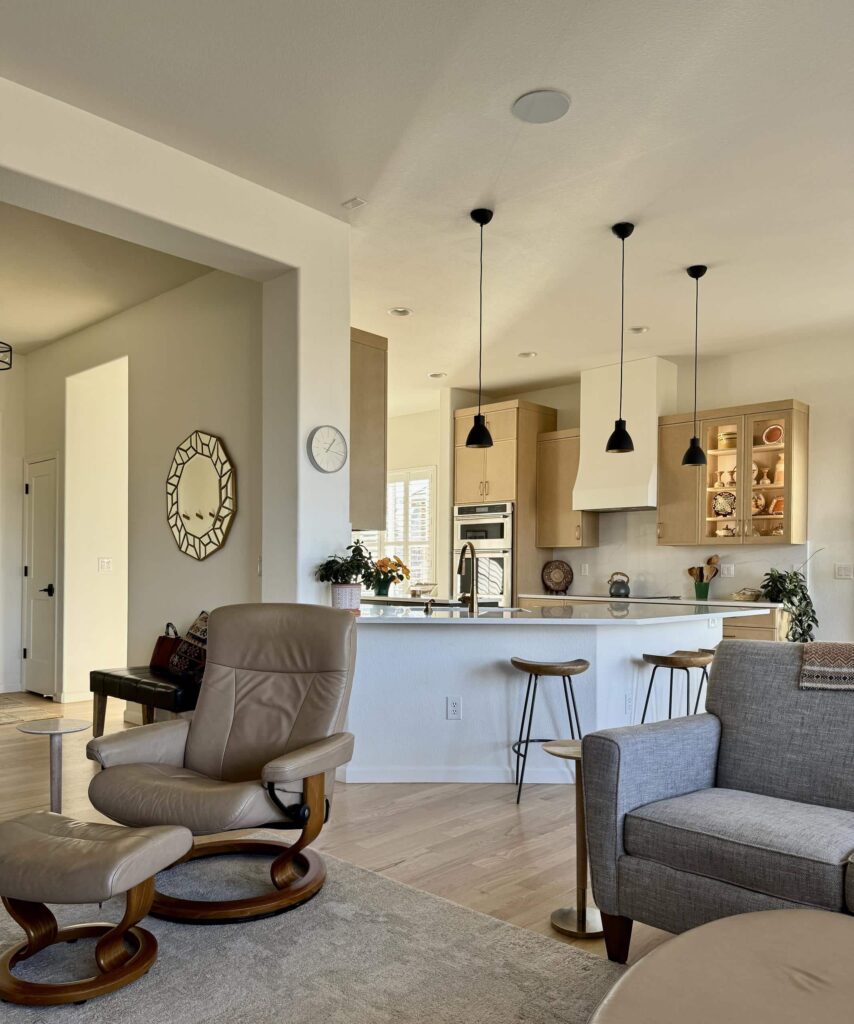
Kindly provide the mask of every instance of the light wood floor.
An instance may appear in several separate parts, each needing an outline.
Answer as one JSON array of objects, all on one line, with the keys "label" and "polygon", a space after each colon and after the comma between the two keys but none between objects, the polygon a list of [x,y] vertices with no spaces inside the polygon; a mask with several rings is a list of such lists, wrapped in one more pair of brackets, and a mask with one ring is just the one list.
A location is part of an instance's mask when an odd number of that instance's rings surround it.
[{"label": "light wood floor", "polygon": [[[513,786],[494,784],[340,784],[336,787],[333,813],[315,846],[334,856],[470,908],[604,956],[602,940],[573,941],[559,935],[548,924],[553,908],[574,904],[575,875],[574,788],[569,785],[531,785],[524,790],[521,806],[516,806]],[[44,737],[22,734],[11,724],[0,724],[0,820],[33,809],[48,809],[48,744]],[[91,733],[65,736],[63,813],[89,820],[105,820],[88,802],[87,788],[96,766],[85,759],[85,745]],[[60,705],[24,694],[26,703],[44,707],[44,717],[64,716],[91,719],[90,703]],[[669,936],[664,933],[636,924],[630,959],[634,961]],[[106,732],[124,728],[121,702],[109,701]]]}]

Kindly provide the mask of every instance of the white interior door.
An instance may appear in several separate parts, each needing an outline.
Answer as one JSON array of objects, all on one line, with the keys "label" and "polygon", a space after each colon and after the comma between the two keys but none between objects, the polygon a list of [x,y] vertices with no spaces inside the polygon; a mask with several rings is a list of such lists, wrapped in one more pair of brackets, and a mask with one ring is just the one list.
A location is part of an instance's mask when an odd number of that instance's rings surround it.
[{"label": "white interior door", "polygon": [[24,639],[23,684],[25,690],[52,697],[57,693],[56,641],[57,637],[57,471],[55,458],[26,464],[25,517],[26,538],[25,559]]}]

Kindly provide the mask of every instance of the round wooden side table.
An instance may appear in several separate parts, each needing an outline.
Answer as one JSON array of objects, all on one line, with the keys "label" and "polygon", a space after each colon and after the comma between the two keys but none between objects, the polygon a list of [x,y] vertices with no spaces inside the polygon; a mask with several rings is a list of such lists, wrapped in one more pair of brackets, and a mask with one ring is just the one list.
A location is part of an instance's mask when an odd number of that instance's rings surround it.
[{"label": "round wooden side table", "polygon": [[603,935],[601,917],[596,906],[587,900],[588,874],[586,828],[584,807],[581,740],[557,740],[544,743],[541,748],[551,755],[575,762],[576,816],[576,907],[556,909],[551,915],[551,924],[554,929],[573,938],[597,938]]},{"label": "round wooden side table", "polygon": [[19,723],[16,727],[22,733],[42,735],[48,735],[50,744],[50,808],[52,812],[61,813],[62,793],[62,738],[65,734],[83,731],[92,728],[92,722],[66,718],[52,718]]}]

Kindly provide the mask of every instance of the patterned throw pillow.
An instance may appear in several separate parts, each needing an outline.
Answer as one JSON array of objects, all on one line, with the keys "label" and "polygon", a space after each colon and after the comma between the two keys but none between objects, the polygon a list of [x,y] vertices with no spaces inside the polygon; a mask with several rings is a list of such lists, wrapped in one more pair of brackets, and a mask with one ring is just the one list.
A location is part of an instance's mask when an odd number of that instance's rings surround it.
[{"label": "patterned throw pillow", "polygon": [[208,623],[208,615],[207,611],[202,611],[185,635],[177,649],[170,659],[170,671],[173,675],[184,678],[190,678],[200,681],[204,671],[206,655],[206,647]]}]

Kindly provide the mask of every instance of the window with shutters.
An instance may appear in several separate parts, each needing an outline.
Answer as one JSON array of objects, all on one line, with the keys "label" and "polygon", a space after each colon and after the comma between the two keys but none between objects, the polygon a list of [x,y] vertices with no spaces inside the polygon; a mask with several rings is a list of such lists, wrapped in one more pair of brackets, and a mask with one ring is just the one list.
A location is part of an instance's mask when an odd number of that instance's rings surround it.
[{"label": "window with shutters", "polygon": [[410,583],[395,584],[390,593],[406,594],[411,583],[435,582],[435,467],[421,467],[403,471],[396,471],[388,474],[386,528],[382,531],[358,531],[352,536],[361,540],[375,558],[398,555],[411,570]]}]

